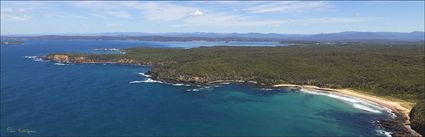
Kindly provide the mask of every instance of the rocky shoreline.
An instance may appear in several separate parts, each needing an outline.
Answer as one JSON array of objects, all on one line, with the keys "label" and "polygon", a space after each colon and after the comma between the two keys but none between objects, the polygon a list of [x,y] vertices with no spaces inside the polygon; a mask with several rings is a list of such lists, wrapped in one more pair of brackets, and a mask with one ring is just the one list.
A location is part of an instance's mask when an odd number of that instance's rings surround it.
[{"label": "rocky shoreline", "polygon": [[[151,75],[151,79],[161,81],[168,83],[190,84],[193,85],[212,85],[222,83],[245,83],[254,84],[265,88],[270,87],[275,87],[274,85],[270,85],[263,83],[251,80],[213,80],[209,78],[192,76],[184,75],[180,75],[173,78],[171,77],[162,77],[153,71],[149,71],[144,74]],[[398,116],[391,120],[384,120],[373,122],[378,126],[386,131],[391,132],[391,135],[396,136],[421,136],[408,127],[409,123],[409,118],[405,116],[407,114],[397,111],[392,111]],[[44,59],[62,63],[71,64],[97,63],[120,64],[143,65],[152,66],[156,64],[153,64],[144,62],[138,62],[134,59],[122,58],[115,61],[99,61],[81,56],[71,56],[64,54],[57,54],[53,55],[49,55],[46,57]],[[283,88],[298,89],[303,88],[298,86],[282,86]]]}]

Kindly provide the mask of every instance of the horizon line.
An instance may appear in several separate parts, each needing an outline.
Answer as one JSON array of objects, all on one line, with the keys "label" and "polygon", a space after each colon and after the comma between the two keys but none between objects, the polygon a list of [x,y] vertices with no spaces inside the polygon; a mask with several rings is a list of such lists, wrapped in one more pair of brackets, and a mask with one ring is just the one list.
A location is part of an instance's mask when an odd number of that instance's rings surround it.
[{"label": "horizon line", "polygon": [[311,33],[275,33],[255,32],[198,32],[149,32],[100,32],[80,33],[58,33],[48,34],[50,33],[42,34],[0,34],[0,36],[40,36],[53,35],[62,36],[66,35],[71,36],[92,35],[97,35],[101,36],[101,34],[110,33],[135,33],[154,34],[169,34],[178,33],[185,34],[202,33],[206,33],[225,34],[268,34],[287,35],[312,35],[323,34],[342,33],[351,32],[370,33],[409,33],[420,32],[425,33],[425,30],[419,31],[420,30],[415,30],[413,31],[347,31],[331,32]]}]

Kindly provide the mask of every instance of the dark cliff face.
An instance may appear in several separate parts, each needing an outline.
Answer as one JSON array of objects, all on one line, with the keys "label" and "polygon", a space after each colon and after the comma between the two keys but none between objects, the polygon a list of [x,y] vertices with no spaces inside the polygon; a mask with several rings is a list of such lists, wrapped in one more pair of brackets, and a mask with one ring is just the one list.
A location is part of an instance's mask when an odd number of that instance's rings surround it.
[{"label": "dark cliff face", "polygon": [[425,135],[425,100],[421,100],[423,101],[419,101],[412,109],[409,115],[411,120],[411,125],[412,129],[413,129],[417,132],[422,135]]}]

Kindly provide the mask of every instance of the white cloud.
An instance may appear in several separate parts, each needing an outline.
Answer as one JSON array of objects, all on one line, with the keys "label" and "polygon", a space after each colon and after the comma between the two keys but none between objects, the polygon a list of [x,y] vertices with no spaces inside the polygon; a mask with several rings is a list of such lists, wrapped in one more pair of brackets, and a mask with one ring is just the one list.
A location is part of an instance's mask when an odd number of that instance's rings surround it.
[{"label": "white cloud", "polygon": [[183,26],[230,26],[228,27],[237,26],[275,26],[283,23],[286,21],[278,20],[259,20],[251,19],[241,16],[236,15],[218,14],[210,14],[202,16],[198,16],[191,18],[187,18],[182,21],[186,24]]},{"label": "white cloud", "polygon": [[47,14],[44,16],[51,18],[68,18],[83,19],[87,19],[87,18],[86,16],[78,15],[63,13],[50,13],[52,14]]},{"label": "white cloud", "polygon": [[201,16],[205,13],[201,12],[203,11],[197,10],[191,13],[190,14],[190,15],[195,16]]},{"label": "white cloud", "polygon": [[33,18],[25,13],[29,10],[25,8],[2,8],[1,11],[1,21],[27,21],[32,19]]},{"label": "white cloud", "polygon": [[186,6],[182,6],[161,1],[159,2],[142,2],[132,1],[118,2],[96,1],[83,1],[79,2],[74,2],[74,6],[87,9],[93,12],[89,14],[100,16],[110,16],[124,18],[130,18],[130,13],[121,11],[119,12],[106,12],[112,10],[120,10],[124,9],[135,12],[134,17],[139,13],[143,16],[148,20],[154,21],[165,22],[178,20],[189,16],[192,12],[197,10],[197,8]]},{"label": "white cloud", "polygon": [[27,15],[16,15],[4,13],[1,13],[1,20],[4,21],[27,21],[32,19],[33,18]]},{"label": "white cloud", "polygon": [[[199,2],[207,5],[211,5],[216,8],[212,8],[208,6],[198,7],[194,3],[182,5],[179,3],[166,2],[162,1],[158,2],[146,2],[130,1],[122,2],[100,1],[80,1],[76,2],[73,2],[72,6],[83,9],[87,11],[86,16],[81,15],[65,14],[60,13],[48,15],[52,17],[73,18],[89,18],[87,17],[108,18],[112,17],[119,18],[129,18],[142,16],[146,20],[157,22],[173,22],[173,25],[190,26],[228,26],[232,27],[239,26],[271,26],[278,27],[287,24],[307,24],[330,23],[339,23],[362,22],[367,21],[366,19],[356,16],[350,18],[338,17],[304,18],[293,19],[277,18],[258,18],[251,13],[292,13],[324,10],[332,6],[327,2],[319,1],[291,1],[269,2],[260,1],[250,2]],[[29,20],[32,18],[24,14],[14,15],[8,14],[2,10],[2,19],[17,20]],[[16,13],[25,13],[27,9],[16,9],[13,11],[19,11]],[[228,10],[216,9],[220,5],[224,7],[229,6]],[[121,25],[109,25],[109,27],[117,27]],[[13,9],[5,9],[5,11],[10,11]],[[248,12],[244,14],[239,14],[242,12]],[[206,10],[208,14],[204,14]]]},{"label": "white cloud", "polygon": [[301,12],[314,11],[318,11],[323,10],[330,7],[330,6],[327,2],[319,1],[310,1],[306,2],[302,1],[284,1],[280,2],[265,2],[256,6],[243,9],[244,10],[253,13],[265,13],[272,12],[291,13]]},{"label": "white cloud", "polygon": [[196,8],[183,6],[171,4],[163,2],[154,3],[152,2],[147,2],[145,3],[140,3],[138,7],[143,13],[146,18],[153,21],[158,21],[162,22],[173,21],[181,19],[186,17],[192,12],[196,10]]},{"label": "white cloud", "polygon": [[112,12],[107,12],[107,14],[114,17],[123,18],[127,18],[127,19],[131,17],[129,13],[128,12],[120,11],[110,11]]},{"label": "white cloud", "polygon": [[184,24],[179,26],[193,27],[191,26],[223,27],[265,27],[269,26],[274,27],[279,27],[283,25],[295,24],[299,25],[300,24],[324,24],[343,23],[347,23],[366,22],[368,18],[354,17],[331,17],[311,18],[289,19],[279,19],[261,20],[249,18],[241,16],[234,15],[216,14],[211,15],[207,15],[189,18],[183,20]]},{"label": "white cloud", "polygon": [[77,7],[84,8],[94,10],[104,10],[119,9],[120,7],[119,2],[115,2],[99,1],[75,1],[70,4]]},{"label": "white cloud", "polygon": [[123,24],[117,24],[111,23],[113,24],[106,24],[107,27],[114,28],[118,28],[124,26]]},{"label": "white cloud", "polygon": [[[85,9],[89,11],[88,15],[95,17],[105,18],[109,17],[124,18],[131,18],[131,14],[124,10],[130,10],[131,6],[130,5],[132,4],[127,4],[131,2],[118,2],[98,1],[75,1],[77,2],[73,2],[72,6]],[[133,2],[137,5],[138,3]]]}]

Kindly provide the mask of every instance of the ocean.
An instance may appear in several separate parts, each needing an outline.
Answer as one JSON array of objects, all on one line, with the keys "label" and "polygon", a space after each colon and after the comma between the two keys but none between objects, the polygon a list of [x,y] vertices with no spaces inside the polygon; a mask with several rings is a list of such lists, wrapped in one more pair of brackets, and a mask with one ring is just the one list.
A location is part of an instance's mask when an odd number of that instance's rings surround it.
[{"label": "ocean", "polygon": [[391,114],[381,109],[361,104],[349,98],[276,88],[266,89],[254,85],[233,83],[205,87],[193,85],[170,84],[152,80],[142,73],[149,71],[149,66],[106,64],[91,64],[65,65],[47,61],[35,60],[29,56],[44,56],[50,53],[59,52],[85,52],[98,53],[97,48],[126,48],[140,46],[171,48],[191,48],[201,46],[228,45],[264,46],[276,46],[283,45],[278,43],[244,42],[162,42],[130,41],[46,40],[32,40],[20,45],[1,45],[1,116],[0,131],[2,136],[154,136],[198,136],[202,135],[211,136],[325,136],[329,135],[348,136],[385,136],[379,133],[380,129],[374,125],[374,121],[387,119],[391,119]]}]

